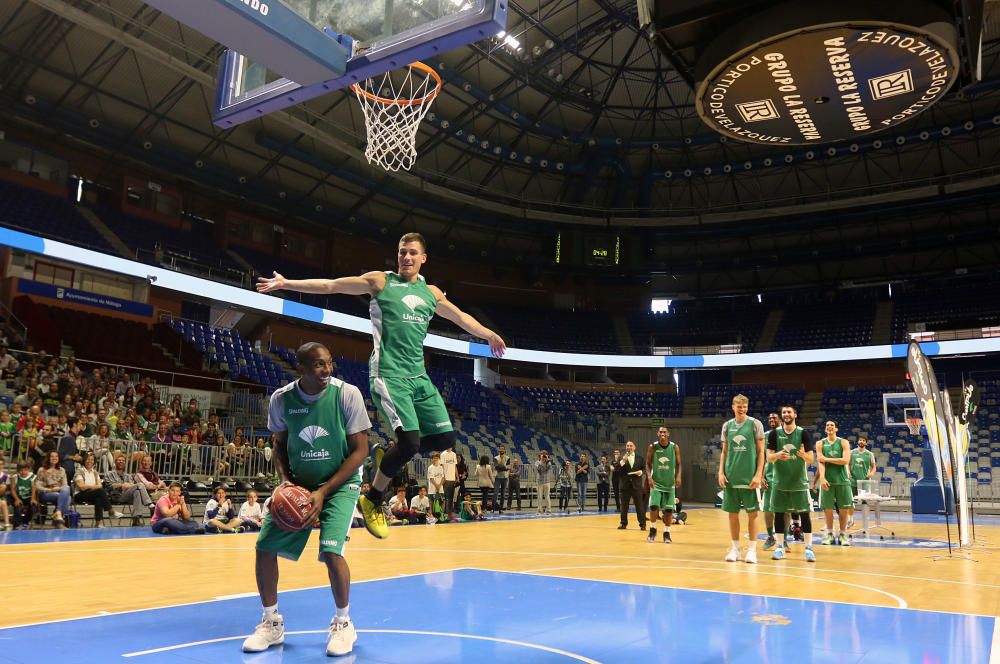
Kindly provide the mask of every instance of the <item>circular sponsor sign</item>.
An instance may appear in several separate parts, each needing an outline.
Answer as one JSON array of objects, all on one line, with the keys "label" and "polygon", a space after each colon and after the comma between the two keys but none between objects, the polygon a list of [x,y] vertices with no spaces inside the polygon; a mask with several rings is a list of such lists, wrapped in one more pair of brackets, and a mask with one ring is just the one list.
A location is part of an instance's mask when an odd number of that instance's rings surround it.
[{"label": "circular sponsor sign", "polygon": [[713,68],[700,84],[696,96],[697,110],[705,122],[722,134],[743,141],[764,144],[810,145],[850,139],[890,128],[918,115],[942,98],[959,74],[959,55],[943,38],[912,26],[852,22],[808,27],[760,41],[730,56]]}]

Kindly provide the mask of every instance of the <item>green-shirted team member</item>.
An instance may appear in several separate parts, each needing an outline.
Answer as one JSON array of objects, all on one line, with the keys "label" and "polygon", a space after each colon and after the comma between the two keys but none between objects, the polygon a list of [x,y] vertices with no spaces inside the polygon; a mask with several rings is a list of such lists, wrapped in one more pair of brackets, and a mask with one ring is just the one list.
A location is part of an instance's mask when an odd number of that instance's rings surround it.
[{"label": "green-shirted team member", "polygon": [[659,514],[661,514],[664,528],[663,543],[671,543],[670,529],[672,522],[674,508],[676,503],[675,490],[681,486],[681,458],[678,446],[669,439],[670,433],[668,427],[662,425],[658,430],[658,440],[649,446],[646,457],[646,465],[648,470],[650,494],[649,498],[650,526],[647,541],[651,543],[656,541],[656,525]]},{"label": "green-shirted team member", "polygon": [[[767,463],[764,470],[764,479],[762,483],[763,493],[763,499],[762,510],[764,514],[767,538],[763,546],[764,550],[770,550],[775,546],[776,542],[774,528],[774,513],[772,505],[773,489],[773,464]],[[777,413],[772,412],[768,416],[768,429],[765,433],[765,440],[769,440],[770,433],[780,425],[780,419]]]},{"label": "green-shirted team member", "polygon": [[[848,468],[851,458],[850,442],[837,436],[837,427],[835,422],[829,420],[825,425],[826,434],[817,449],[820,491],[820,508],[824,510],[827,532],[822,544],[850,546],[851,542],[847,535],[848,511],[853,504]],[[833,513],[835,509],[839,512],[839,534],[834,536]]]},{"label": "green-shirted team member", "polygon": [[732,405],[734,417],[723,424],[721,431],[722,451],[718,474],[718,482],[723,491],[722,509],[729,514],[729,528],[731,539],[731,546],[725,558],[726,562],[737,562],[740,556],[739,539],[740,528],[739,513],[741,509],[747,511],[747,525],[749,542],[745,563],[755,564],[757,560],[756,552],[757,536],[756,516],[760,508],[760,488],[765,457],[764,448],[764,430],[760,421],[747,415],[749,400],[745,395],[739,394],[733,398]]},{"label": "green-shirted team member", "polygon": [[775,513],[775,528],[783,540],[775,549],[771,559],[779,560],[784,558],[791,538],[785,531],[786,513],[800,515],[805,547],[804,555],[807,562],[815,562],[815,555],[812,544],[811,503],[808,481],[808,466],[814,462],[815,445],[808,433],[797,424],[797,413],[794,406],[786,404],[781,407],[781,426],[772,430],[768,436],[767,455],[768,465],[773,467],[773,476],[772,506]]},{"label": "green-shirted team member", "polygon": [[501,337],[450,302],[439,288],[428,284],[420,273],[421,266],[427,261],[426,242],[420,233],[407,233],[399,240],[397,255],[398,272],[373,271],[354,278],[289,280],[276,272],[272,278],[258,278],[257,291],[270,292],[283,289],[307,293],[369,295],[374,348],[369,365],[371,394],[389,428],[394,431],[397,443],[384,454],[368,493],[360,498],[359,504],[367,530],[378,538],[388,537],[389,529],[381,505],[391,478],[416,454],[423,451],[440,451],[456,446],[456,438],[444,401],[426,373],[423,346],[432,316],[439,314],[472,335],[486,340],[494,357],[501,357],[506,347]]},{"label": "green-shirted team member", "polygon": [[[868,440],[866,436],[860,435],[857,441],[857,448],[851,451],[850,474],[851,487],[853,496],[858,497],[858,480],[870,480],[876,470],[876,460],[874,455],[868,448]],[[853,501],[849,511],[848,528],[853,528],[855,510]]]},{"label": "green-shirted team member", "polygon": [[[371,425],[360,389],[331,376],[334,364],[328,349],[319,343],[306,343],[295,352],[301,378],[273,392],[269,403],[268,428],[275,434],[272,459],[282,485],[293,483],[311,491],[311,508],[306,521],[320,520],[319,559],[326,564],[337,611],[330,624],[326,652],[329,657],[351,653],[357,635],[349,616],[350,569],[343,556],[360,490],[360,469],[368,450],[368,432]],[[278,610],[278,556],[298,560],[314,529],[288,532],[276,527],[268,512],[256,542],[256,581],[264,610],[262,622],[243,644],[244,652],[258,652],[284,642],[284,621]]]}]

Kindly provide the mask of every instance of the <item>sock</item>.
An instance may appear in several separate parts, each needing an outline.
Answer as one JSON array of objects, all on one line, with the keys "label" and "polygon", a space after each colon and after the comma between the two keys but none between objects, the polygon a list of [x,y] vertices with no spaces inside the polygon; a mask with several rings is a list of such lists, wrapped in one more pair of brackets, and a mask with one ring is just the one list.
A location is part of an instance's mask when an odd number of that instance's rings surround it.
[{"label": "sock", "polygon": [[278,615],[278,605],[277,603],[272,606],[267,606],[263,607],[263,610],[265,618],[273,618]]},{"label": "sock", "polygon": [[383,502],[384,498],[384,491],[379,490],[372,486],[371,486],[366,496],[374,505],[379,505]]},{"label": "sock", "polygon": [[748,546],[748,550],[751,551],[755,551],[756,549],[757,544],[757,540],[755,539],[751,539]]},{"label": "sock", "polygon": [[768,537],[774,537],[774,530],[773,525],[767,527],[767,533]]},{"label": "sock", "polygon": [[739,549],[739,540],[732,540],[731,547],[732,549],[737,550]]},{"label": "sock", "polygon": [[343,608],[337,607],[336,612],[336,618],[342,620],[348,618],[349,604]]},{"label": "sock", "polygon": [[804,533],[803,536],[805,545],[808,546],[812,546],[812,533]]},{"label": "sock", "polygon": [[664,529],[664,531],[669,533],[670,531],[670,526],[665,526]]},{"label": "sock", "polygon": [[789,539],[789,536],[785,534],[782,534],[782,539],[781,546],[786,547],[787,547],[787,543]]}]

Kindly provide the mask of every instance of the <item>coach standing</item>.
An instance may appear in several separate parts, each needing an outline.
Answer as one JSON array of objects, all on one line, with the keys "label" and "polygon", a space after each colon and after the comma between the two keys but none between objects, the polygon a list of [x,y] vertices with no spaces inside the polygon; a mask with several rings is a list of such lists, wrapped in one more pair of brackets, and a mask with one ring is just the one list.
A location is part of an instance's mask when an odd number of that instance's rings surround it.
[{"label": "coach standing", "polygon": [[645,467],[645,460],[635,453],[635,444],[629,440],[626,445],[626,452],[618,462],[620,480],[621,502],[621,521],[619,529],[626,529],[627,525],[630,500],[635,504],[640,530],[646,531],[646,518],[643,497],[643,478]]}]

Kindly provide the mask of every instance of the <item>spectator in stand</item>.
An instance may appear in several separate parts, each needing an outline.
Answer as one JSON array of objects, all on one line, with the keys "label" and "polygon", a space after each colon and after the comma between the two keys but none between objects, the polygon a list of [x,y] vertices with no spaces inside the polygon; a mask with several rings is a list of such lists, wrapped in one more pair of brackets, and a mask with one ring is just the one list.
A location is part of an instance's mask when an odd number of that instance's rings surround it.
[{"label": "spectator in stand", "polygon": [[469,470],[462,454],[456,454],[456,475],[458,483],[457,492],[458,495],[464,496],[466,492],[466,483],[469,474]]},{"label": "spectator in stand", "polygon": [[198,407],[198,400],[192,397],[189,401],[186,409],[181,416],[182,421],[185,426],[192,427],[198,424],[202,419],[202,414]]},{"label": "spectator in stand", "polygon": [[[97,466],[102,472],[106,472],[113,463],[114,460],[112,448],[113,441],[112,439],[109,425],[105,423],[100,426],[92,436],[83,438],[82,448],[93,453],[97,458]],[[83,428],[78,421],[77,425],[80,426],[82,434]]]},{"label": "spectator in stand", "polygon": [[105,480],[110,483],[111,488],[109,496],[113,504],[132,504],[133,508],[132,526],[142,525],[143,520],[141,516],[143,507],[147,508],[152,516],[155,505],[145,485],[134,482],[134,476],[126,472],[126,458],[122,453],[114,458],[114,468],[106,473]]},{"label": "spectator in stand", "polygon": [[598,508],[599,512],[606,512],[608,508],[610,488],[610,477],[614,469],[608,461],[607,455],[601,454],[599,462],[596,468],[597,480],[597,488]]},{"label": "spectator in stand", "polygon": [[69,429],[59,440],[57,448],[60,458],[60,462],[66,473],[67,477],[76,478],[76,464],[83,460],[77,441],[79,435],[82,430],[82,423],[76,421],[71,425]]},{"label": "spectator in stand", "polygon": [[42,467],[37,473],[36,486],[37,495],[40,503],[51,503],[57,505],[52,517],[53,524],[59,529],[65,529],[65,515],[69,512],[70,504],[70,489],[65,471],[61,466],[58,451],[52,450],[44,461]]},{"label": "spectator in stand", "polygon": [[[16,431],[33,430],[39,430],[43,429],[45,425],[45,421],[41,416],[41,407],[29,404],[24,408],[28,408],[27,413],[18,420],[16,426]],[[33,398],[31,404],[35,399]]]},{"label": "spectator in stand", "polygon": [[157,502],[151,521],[151,527],[154,533],[161,534],[201,534],[205,532],[191,517],[191,513],[182,494],[182,486],[176,482],[170,485],[167,495],[162,496]]},{"label": "spectator in stand", "polygon": [[94,504],[95,528],[104,528],[103,519],[105,512],[110,512],[110,518],[119,518],[123,516],[120,512],[112,510],[109,494],[104,487],[102,479],[99,473],[95,468],[95,456],[88,452],[83,459],[83,465],[77,468],[74,477],[74,484],[76,488],[74,499],[76,503],[90,503]]},{"label": "spectator in stand", "polygon": [[17,464],[17,473],[12,482],[12,495],[15,509],[14,526],[23,529],[30,529],[31,521],[39,505],[37,494],[36,481],[37,477],[32,471],[32,466],[30,462],[23,460]]},{"label": "spectator in stand", "polygon": [[135,477],[136,483],[141,484],[146,488],[152,500],[156,502],[167,493],[168,489],[166,484],[152,468],[152,458],[146,454],[140,461],[140,468]]},{"label": "spectator in stand", "polygon": [[517,510],[521,511],[520,477],[522,469],[522,463],[519,454],[512,454],[509,469],[507,504],[507,509],[510,510],[514,498],[516,498]]},{"label": "spectator in stand", "polygon": [[445,510],[449,521],[457,520],[455,512],[457,506],[456,491],[458,485],[457,476],[457,457],[453,448],[449,447],[444,450],[440,456],[442,466],[444,470],[444,482],[443,489],[445,496]]},{"label": "spectator in stand", "polygon": [[575,466],[575,478],[577,489],[577,495],[578,509],[580,513],[585,511],[586,498],[590,466],[587,454],[580,452],[579,459]]},{"label": "spectator in stand", "polygon": [[569,514],[569,502],[573,479],[573,462],[567,459],[562,467],[558,476],[559,502],[559,510]]},{"label": "spectator in stand", "polygon": [[3,376],[8,376],[16,373],[20,364],[16,358],[9,352],[7,343],[0,343],[0,372],[2,372]]},{"label": "spectator in stand", "polygon": [[231,469],[232,474],[236,476],[246,476],[248,472],[251,451],[243,434],[242,428],[237,428],[234,433],[233,439],[226,447],[226,456]]},{"label": "spectator in stand", "polygon": [[477,520],[485,520],[486,518],[483,512],[483,504],[479,501],[473,501],[471,494],[465,494],[461,505],[460,518],[462,521]]},{"label": "spectator in stand", "polygon": [[115,396],[123,396],[131,389],[134,395],[134,386],[130,376],[126,373],[122,373],[118,381],[115,386]]},{"label": "spectator in stand", "polygon": [[271,449],[264,437],[258,437],[255,444],[252,459],[252,471],[254,475],[269,475],[271,472]]},{"label": "spectator in stand", "polygon": [[48,389],[42,400],[42,409],[47,416],[56,415],[58,409],[62,402],[62,396],[60,392],[58,382],[52,381],[49,385]]},{"label": "spectator in stand", "polygon": [[247,494],[247,500],[241,505],[238,516],[241,526],[244,531],[260,531],[264,517],[264,513],[258,501],[258,495],[256,491],[251,489]]},{"label": "spectator in stand", "polygon": [[231,500],[226,497],[226,488],[218,485],[213,491],[213,498],[206,503],[203,519],[203,527],[209,532],[242,533],[241,523],[237,518],[237,511],[233,506]]},{"label": "spectator in stand", "polygon": [[29,445],[29,452],[34,457],[36,473],[45,462],[50,453],[54,452],[58,454],[58,445],[59,439],[52,425],[46,424],[40,433],[36,438],[37,444],[31,448]]},{"label": "spectator in stand", "polygon": [[11,413],[5,410],[0,413],[0,453],[8,456],[13,454],[14,444],[14,436],[16,432],[16,426],[11,420]]},{"label": "spectator in stand", "polygon": [[477,481],[481,494],[481,498],[484,510],[488,508],[490,496],[494,488],[495,471],[490,457],[485,454],[479,457],[479,462],[476,468]]},{"label": "spectator in stand", "polygon": [[389,507],[394,520],[405,525],[411,523],[426,523],[426,514],[411,508],[406,498],[406,489],[399,488],[395,496],[389,500]]},{"label": "spectator in stand", "polygon": [[4,530],[9,531],[12,529],[9,511],[9,500],[8,495],[10,492],[11,477],[3,470],[5,466],[5,460],[4,455],[0,452],[0,513],[2,513]]},{"label": "spectator in stand", "polygon": [[547,452],[543,451],[539,453],[539,458],[534,465],[536,477],[536,486],[539,501],[537,510],[537,514],[551,513],[551,494],[553,466]]},{"label": "spectator in stand", "polygon": [[[425,516],[425,522],[430,525],[436,524],[436,519],[433,515],[431,502],[428,496],[426,487],[420,487],[418,493],[410,502],[410,508],[415,511]],[[364,495],[364,491],[362,488],[362,495]]]},{"label": "spectator in stand", "polygon": [[[14,403],[21,406],[24,409],[30,412],[34,404],[39,398],[39,392],[34,383],[36,383],[36,379],[32,378],[28,378],[28,385],[25,392],[14,399]],[[41,409],[39,405],[38,413],[30,413],[33,415],[37,416]]]},{"label": "spectator in stand", "polygon": [[494,459],[494,463],[496,474],[495,487],[493,497],[493,506],[494,510],[502,514],[505,496],[505,492],[508,485],[510,457],[507,453],[505,445],[501,444],[499,447],[499,452]]},{"label": "spectator in stand", "polygon": [[444,490],[445,472],[444,468],[441,464],[440,453],[434,451],[431,456],[432,462],[427,471],[427,481],[428,491],[432,504],[436,501],[444,501]]}]

